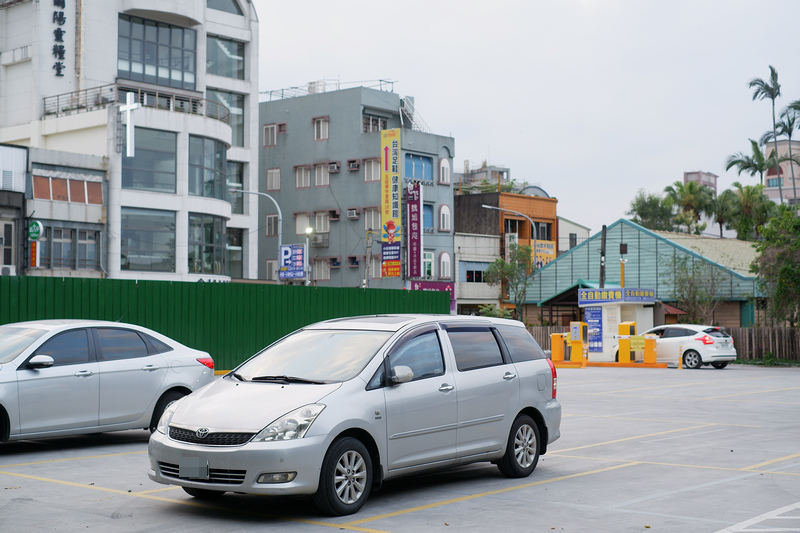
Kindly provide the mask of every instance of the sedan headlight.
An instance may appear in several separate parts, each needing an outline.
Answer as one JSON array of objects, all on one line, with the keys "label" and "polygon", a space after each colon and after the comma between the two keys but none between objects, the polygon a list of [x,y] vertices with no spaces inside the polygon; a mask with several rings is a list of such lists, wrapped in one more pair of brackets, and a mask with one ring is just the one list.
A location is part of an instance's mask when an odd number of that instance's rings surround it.
[{"label": "sedan headlight", "polygon": [[169,424],[178,404],[180,400],[171,403],[166,407],[156,426],[157,431],[163,434],[167,435],[169,428]]},{"label": "sedan headlight", "polygon": [[326,406],[319,404],[309,404],[290,412],[274,421],[258,433],[252,441],[259,442],[279,441],[303,438],[313,422]]}]

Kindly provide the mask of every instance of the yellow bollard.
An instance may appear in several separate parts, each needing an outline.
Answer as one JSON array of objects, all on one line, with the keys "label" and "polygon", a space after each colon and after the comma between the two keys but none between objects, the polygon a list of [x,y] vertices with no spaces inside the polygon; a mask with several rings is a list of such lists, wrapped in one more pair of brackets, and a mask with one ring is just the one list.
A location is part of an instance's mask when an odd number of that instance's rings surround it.
[{"label": "yellow bollard", "polygon": [[679,354],[678,369],[682,369],[682,346],[680,346],[679,349]]}]

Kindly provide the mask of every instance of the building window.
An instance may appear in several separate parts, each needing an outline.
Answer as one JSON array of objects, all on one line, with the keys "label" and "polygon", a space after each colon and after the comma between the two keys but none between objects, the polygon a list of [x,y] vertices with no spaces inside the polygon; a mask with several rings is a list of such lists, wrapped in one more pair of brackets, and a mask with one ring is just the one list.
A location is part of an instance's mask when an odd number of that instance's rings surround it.
[{"label": "building window", "polygon": [[306,236],[306,229],[310,227],[310,219],[307,213],[297,213],[295,216],[296,235],[301,236]]},{"label": "building window", "polygon": [[265,225],[266,229],[266,236],[274,236],[278,235],[279,230],[278,221],[278,217],[277,213],[272,215],[266,215],[266,221]]},{"label": "building window", "polygon": [[423,252],[423,258],[422,266],[423,268],[422,273],[423,277],[428,278],[433,277],[433,270],[434,252]]},{"label": "building window", "polygon": [[51,249],[51,264],[52,268],[75,268],[75,259],[73,250],[74,242],[74,230],[61,228],[53,228],[50,235]]},{"label": "building window", "polygon": [[329,165],[326,163],[315,165],[315,186],[329,186]]},{"label": "building window", "polygon": [[263,147],[269,147],[276,146],[277,142],[277,124],[270,124],[263,127]]},{"label": "building window", "polygon": [[448,158],[443,158],[440,160],[439,175],[439,183],[445,185],[449,185],[451,182],[451,171],[450,162]]},{"label": "building window", "polygon": [[464,276],[459,280],[470,283],[484,283],[484,270],[489,267],[489,263],[471,262],[460,262],[460,269]]},{"label": "building window", "polygon": [[451,231],[451,214],[449,206],[445,205],[440,206],[439,227],[439,231]]},{"label": "building window", "polygon": [[92,269],[96,270],[100,268],[99,253],[99,231],[78,230],[78,243],[77,266],[80,269]]},{"label": "building window", "polygon": [[369,231],[372,230],[381,230],[381,214],[379,208],[365,208],[364,212],[365,230]]},{"label": "building window", "polygon": [[196,34],[195,30],[126,15],[119,15],[118,28],[118,78],[136,80],[158,85],[194,90],[196,85]]},{"label": "building window", "polygon": [[[2,227],[2,240],[0,243],[0,251],[2,254],[0,257],[0,264],[5,265],[15,265],[15,253],[16,247],[15,230],[16,222],[7,220],[0,223],[0,227]],[[40,238],[45,236],[43,234]],[[43,246],[41,243],[39,246]]]},{"label": "building window", "polygon": [[363,133],[378,132],[387,129],[387,118],[374,115],[364,114],[363,117]]},{"label": "building window", "polygon": [[267,190],[272,191],[276,191],[280,190],[280,169],[267,169]]},{"label": "building window", "polygon": [[423,233],[434,233],[434,208],[433,204],[423,204]]},{"label": "building window", "polygon": [[310,188],[310,168],[306,166],[300,166],[295,168],[296,180],[296,188]]},{"label": "building window", "polygon": [[207,73],[242,80],[244,79],[244,55],[245,43],[210,35],[207,38],[207,55],[206,59],[207,69]]},{"label": "building window", "polygon": [[271,281],[277,281],[279,278],[279,269],[277,260],[266,260],[266,280]]},{"label": "building window", "polygon": [[577,246],[577,234],[575,233],[570,233],[569,236],[569,249],[573,248]]},{"label": "building window", "polygon": [[[227,189],[237,191],[243,191],[244,173],[244,163],[239,162],[227,161]],[[230,201],[232,208],[232,214],[244,214],[244,193],[235,192],[230,195]]]},{"label": "building window", "polygon": [[442,252],[440,257],[439,279],[451,279],[451,263],[450,254],[447,252]]},{"label": "building window", "polygon": [[433,158],[406,153],[404,160],[404,176],[406,179],[420,181],[428,183],[433,183]]},{"label": "building window", "polygon": [[224,105],[230,112],[230,124],[232,132],[231,142],[232,146],[244,147],[244,95],[225,91],[208,89],[207,92],[207,98],[212,101]]},{"label": "building window", "polygon": [[327,117],[322,117],[313,119],[314,133],[314,140],[324,140],[328,139],[328,133],[329,121]]},{"label": "building window", "polygon": [[226,249],[227,253],[227,273],[231,278],[238,279],[243,279],[243,240],[244,230],[240,228],[228,228]]},{"label": "building window", "polygon": [[188,254],[189,272],[194,273],[221,275],[225,274],[225,264],[227,232],[224,218],[211,215],[190,213],[189,220]]},{"label": "building window", "polygon": [[382,278],[382,265],[380,256],[371,256],[369,261],[370,273],[370,278]]},{"label": "building window", "polygon": [[315,259],[313,262],[313,279],[319,281],[326,281],[330,280],[330,261],[327,257],[322,259]]},{"label": "building window", "polygon": [[776,188],[780,186],[783,186],[783,178],[768,178],[767,181],[767,187],[770,188]]},{"label": "building window", "polygon": [[315,232],[319,234],[326,233],[330,233],[330,217],[329,212],[320,212],[315,214]]},{"label": "building window", "polygon": [[365,159],[363,163],[364,163],[364,174],[366,182],[375,182],[380,181],[381,177],[380,168],[380,160],[376,159]]},{"label": "building window", "polygon": [[175,272],[175,213],[167,211],[121,207],[121,270],[167,272]]},{"label": "building window", "polygon": [[176,193],[177,143],[177,133],[136,127],[134,137],[135,157],[129,158],[123,154],[122,161],[122,188],[149,191],[164,193]]},{"label": "building window", "polygon": [[189,195],[200,196],[221,199],[227,199],[227,172],[226,147],[224,143],[203,137],[195,136],[190,136],[189,141]]},{"label": "building window", "polygon": [[242,17],[243,13],[236,0],[207,0],[207,8],[217,10],[236,15],[241,15]]}]

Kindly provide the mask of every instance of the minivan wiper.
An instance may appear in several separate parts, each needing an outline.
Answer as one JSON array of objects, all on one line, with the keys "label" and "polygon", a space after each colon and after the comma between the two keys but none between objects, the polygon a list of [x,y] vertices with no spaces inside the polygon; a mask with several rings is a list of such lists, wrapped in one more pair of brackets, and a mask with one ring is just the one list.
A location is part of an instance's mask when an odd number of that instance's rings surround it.
[{"label": "minivan wiper", "polygon": [[292,376],[280,375],[266,375],[264,376],[259,376],[251,378],[251,381],[273,382],[282,383],[294,383],[317,384],[325,384],[325,381],[314,380]]}]

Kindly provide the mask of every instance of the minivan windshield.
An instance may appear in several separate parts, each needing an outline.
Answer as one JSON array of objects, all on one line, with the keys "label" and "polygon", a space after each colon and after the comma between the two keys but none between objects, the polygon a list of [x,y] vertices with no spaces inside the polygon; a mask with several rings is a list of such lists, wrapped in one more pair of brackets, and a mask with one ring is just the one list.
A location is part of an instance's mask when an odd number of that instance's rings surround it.
[{"label": "minivan windshield", "polygon": [[46,330],[36,328],[20,327],[8,325],[0,326],[0,364],[8,363],[21,353],[40,337],[46,333]]},{"label": "minivan windshield", "polygon": [[265,349],[235,370],[235,378],[247,381],[280,382],[296,383],[311,382],[335,382],[349,380],[357,375],[391,336],[393,332],[381,331],[343,330],[300,330]]}]

